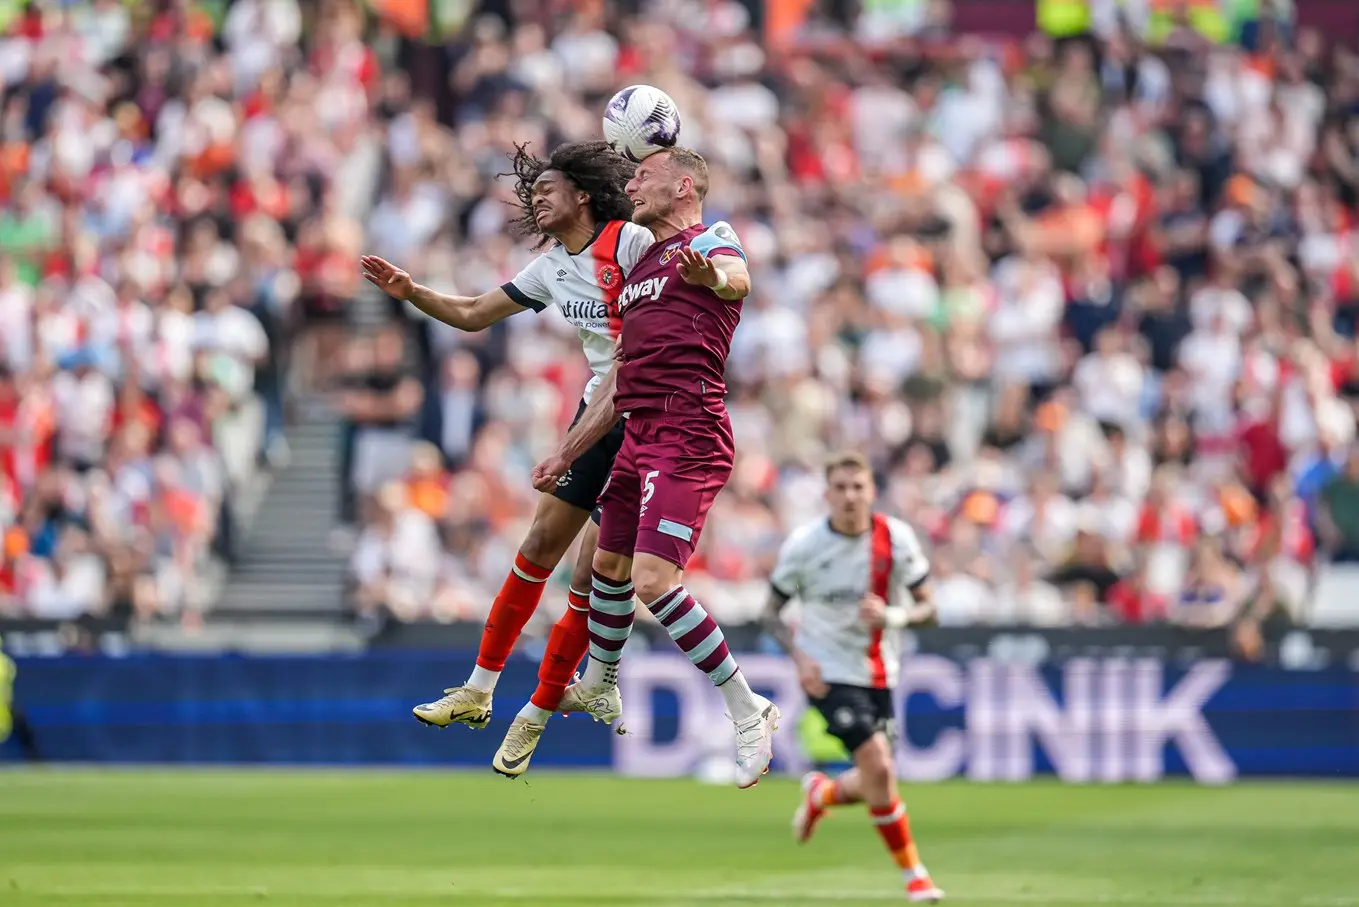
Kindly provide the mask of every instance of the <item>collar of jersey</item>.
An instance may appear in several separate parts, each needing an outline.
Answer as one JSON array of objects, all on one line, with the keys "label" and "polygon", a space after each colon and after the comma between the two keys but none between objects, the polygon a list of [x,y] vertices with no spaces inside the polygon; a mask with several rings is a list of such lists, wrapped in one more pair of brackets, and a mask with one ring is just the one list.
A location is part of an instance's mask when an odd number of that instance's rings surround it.
[{"label": "collar of jersey", "polygon": [[577,252],[572,252],[563,244],[559,243],[564,252],[569,256],[574,257],[584,253],[588,250],[599,237],[608,222],[598,224],[588,242]]}]

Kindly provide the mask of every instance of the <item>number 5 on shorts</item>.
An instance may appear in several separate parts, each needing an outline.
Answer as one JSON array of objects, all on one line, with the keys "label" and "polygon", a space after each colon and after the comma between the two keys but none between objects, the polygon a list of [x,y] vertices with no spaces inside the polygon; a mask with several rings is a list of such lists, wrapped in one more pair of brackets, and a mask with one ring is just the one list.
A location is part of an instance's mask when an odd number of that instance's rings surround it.
[{"label": "number 5 on shorts", "polygon": [[643,475],[643,495],[641,499],[641,505],[639,513],[639,517],[645,515],[648,503],[653,496],[656,490],[653,480],[660,475],[659,470],[652,470]]}]

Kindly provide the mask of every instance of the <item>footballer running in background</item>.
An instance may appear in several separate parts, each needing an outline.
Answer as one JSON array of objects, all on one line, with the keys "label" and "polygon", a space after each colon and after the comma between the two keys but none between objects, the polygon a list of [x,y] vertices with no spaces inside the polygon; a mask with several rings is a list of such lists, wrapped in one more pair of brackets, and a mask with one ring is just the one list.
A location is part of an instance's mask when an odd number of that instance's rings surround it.
[{"label": "footballer running in background", "polygon": [[[851,752],[855,766],[834,779],[815,771],[803,778],[803,801],[794,815],[794,834],[799,843],[806,843],[830,807],[865,802],[871,821],[904,875],[909,900],[932,903],[943,898],[920,860],[905,807],[899,797],[892,750],[896,735],[893,700],[901,658],[900,632],[909,625],[933,621],[934,608],[928,584],[929,563],[912,528],[904,522],[874,512],[875,483],[867,461],[858,452],[832,456],[826,466],[827,500],[831,514],[795,531],[782,546],[773,574],[765,621],[769,633],[793,659],[809,702],[823,714],[830,732]],[[800,602],[800,622],[795,634],[783,620],[781,611],[794,597]]]},{"label": "footballer running in background", "polygon": [[[634,623],[634,591],[686,655],[720,690],[736,728],[738,786],[753,786],[768,767],[780,713],[773,703],[752,691],[729,651],[721,629],[683,585],[683,571],[696,546],[709,509],[732,471],[734,453],[731,425],[725,405],[725,364],[750,280],[739,238],[728,224],[703,225],[702,205],[709,186],[708,166],[700,155],[685,148],[670,148],[644,158],[627,190],[634,203],[633,221],[650,228],[656,240],[631,272],[618,301],[623,320],[616,392],[612,399],[599,394],[553,456],[535,468],[535,486],[548,489],[576,458],[627,414],[625,438],[600,501],[602,515],[590,606],[590,656],[582,681],[566,692],[599,720],[612,721],[622,713],[617,685],[619,660]],[[527,753],[538,741],[525,739]]]},{"label": "footballer running in background", "polygon": [[[599,141],[561,145],[542,161],[519,145],[513,159],[517,198],[523,210],[516,224],[520,232],[540,236],[537,248],[551,245],[509,282],[477,297],[447,296],[413,282],[409,274],[373,255],[361,259],[365,277],[385,292],[460,330],[475,332],[528,309],[539,313],[554,304],[578,331],[592,374],[577,413],[578,420],[592,397],[612,398],[614,377],[611,371],[619,325],[618,297],[627,275],[654,240],[651,231],[630,221],[634,205],[624,190],[636,167]],[[552,630],[540,669],[540,685],[512,725],[508,736],[520,735],[526,723],[540,734],[552,712],[563,706],[561,698],[588,646],[587,618],[592,559],[597,530],[590,520],[624,435],[621,426],[606,433],[579,454],[543,492],[532,523],[486,621],[474,669],[462,686],[450,688],[436,701],[416,706],[412,712],[419,721],[442,727],[455,722],[481,729],[490,721],[494,688],[518,637],[542,598],[544,584],[584,525],[587,529],[572,581],[567,610]],[[527,761],[504,760],[498,752],[492,765],[503,774],[521,774]]]}]

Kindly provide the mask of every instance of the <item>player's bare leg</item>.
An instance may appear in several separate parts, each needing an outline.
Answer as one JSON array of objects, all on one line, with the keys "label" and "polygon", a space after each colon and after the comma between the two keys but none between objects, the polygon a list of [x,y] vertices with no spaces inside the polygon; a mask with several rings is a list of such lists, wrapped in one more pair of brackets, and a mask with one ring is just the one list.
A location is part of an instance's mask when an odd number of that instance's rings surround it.
[{"label": "player's bare leg", "polygon": [[518,713],[493,759],[493,767],[498,773],[509,776],[518,776],[527,770],[532,755],[551,715],[561,704],[566,689],[587,652],[589,643],[588,620],[590,596],[587,590],[591,588],[593,558],[599,530],[593,522],[587,522],[571,583],[567,609],[553,627],[539,670],[539,683],[528,704]]},{"label": "player's bare leg", "polygon": [[859,746],[853,753],[855,767],[833,779],[815,771],[803,778],[803,800],[794,816],[794,836],[801,843],[809,840],[821,818],[831,807],[862,802],[868,807],[870,818],[904,876],[908,899],[914,902],[936,902],[943,899],[944,893],[936,887],[921,860],[912,836],[906,808],[899,797],[891,747],[885,735],[878,733]]},{"label": "player's bare leg", "polygon": [[483,631],[475,668],[462,686],[447,689],[441,699],[414,707],[413,714],[423,723],[441,727],[458,722],[479,729],[488,725],[491,716],[493,691],[506,662],[525,625],[540,603],[547,580],[589,517],[589,512],[545,493],[540,498],[532,525],[494,602]]},{"label": "player's bare leg", "polygon": [[[747,788],[757,784],[772,759],[773,737],[781,717],[778,708],[766,698],[753,693],[728,648],[720,628],[682,584],[683,572],[677,565],[654,555],[639,551],[631,562],[630,577],[639,597],[693,664],[707,674],[722,694],[737,732],[737,786]],[[597,697],[617,688],[618,660],[632,624],[631,610],[623,620],[610,613],[601,616],[601,637],[596,641],[596,600],[592,597],[591,658],[580,686],[582,698]],[[596,583],[618,583],[626,558],[600,550],[595,561]],[[600,596],[601,603],[609,604],[608,599]],[[604,658],[596,654],[597,648],[603,651]]]}]

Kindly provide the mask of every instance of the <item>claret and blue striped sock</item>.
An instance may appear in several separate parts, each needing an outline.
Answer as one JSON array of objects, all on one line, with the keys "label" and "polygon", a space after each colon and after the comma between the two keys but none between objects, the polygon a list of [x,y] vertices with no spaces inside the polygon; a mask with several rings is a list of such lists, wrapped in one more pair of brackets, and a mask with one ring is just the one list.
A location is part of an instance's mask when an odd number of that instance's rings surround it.
[{"label": "claret and blue striped sock", "polygon": [[633,587],[630,580],[615,580],[596,571],[593,575],[588,624],[590,657],[583,677],[583,683],[589,687],[616,685],[618,664],[622,656],[622,650],[630,635],[634,621],[635,607]]},{"label": "claret and blue striped sock", "polygon": [[763,704],[751,690],[729,650],[722,631],[700,603],[696,601],[682,584],[673,588],[647,607],[693,664],[706,674],[721,691],[733,718],[740,721],[759,712]]}]

